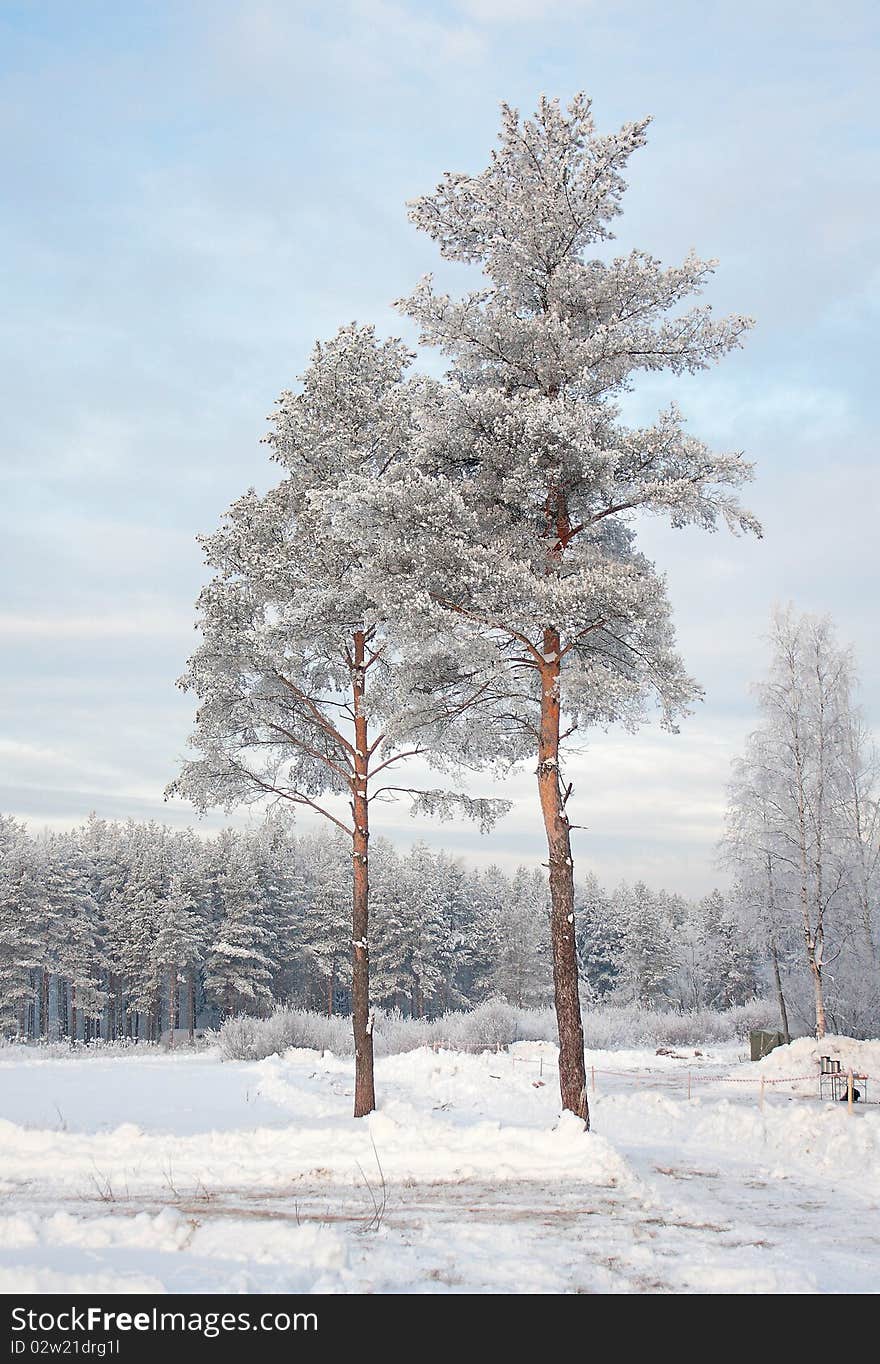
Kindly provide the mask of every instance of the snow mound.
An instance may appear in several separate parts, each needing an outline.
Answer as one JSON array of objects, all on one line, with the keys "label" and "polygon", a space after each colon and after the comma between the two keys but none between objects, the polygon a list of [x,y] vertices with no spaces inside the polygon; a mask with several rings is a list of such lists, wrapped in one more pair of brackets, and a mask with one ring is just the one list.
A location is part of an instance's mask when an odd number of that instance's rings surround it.
[{"label": "snow mound", "polygon": [[488,1119],[462,1124],[434,1114],[424,1115],[404,1100],[391,1100],[364,1122],[338,1121],[311,1128],[256,1129],[177,1138],[127,1131],[91,1134],[35,1131],[0,1121],[5,1157],[2,1187],[6,1192],[39,1180],[45,1190],[84,1193],[97,1185],[108,1202],[138,1192],[167,1190],[170,1170],[177,1190],[192,1198],[202,1188],[277,1188],[307,1179],[361,1186],[366,1178],[399,1181],[457,1182],[480,1176],[500,1181],[540,1179],[563,1176],[598,1185],[638,1187],[638,1181],[626,1162],[603,1137],[584,1131],[582,1122],[565,1115],[554,1128],[535,1128]]},{"label": "snow mound", "polygon": [[817,1083],[820,1057],[827,1056],[840,1061],[842,1071],[850,1069],[859,1074],[866,1074],[880,1086],[880,1040],[862,1041],[840,1035],[828,1035],[820,1042],[813,1038],[799,1038],[787,1045],[776,1048],[760,1061],[752,1064],[750,1070],[764,1079],[783,1079],[787,1077],[812,1076]]},{"label": "snow mound", "polygon": [[0,1294],[85,1294],[97,1297],[109,1294],[164,1294],[167,1290],[158,1278],[135,1273],[131,1274],[66,1272],[38,1266],[13,1266],[0,1269]]},{"label": "snow mound", "polygon": [[[6,1251],[24,1252],[20,1263],[0,1269],[0,1285],[8,1285],[5,1291],[99,1293],[120,1292],[164,1292],[163,1282],[168,1276],[168,1259],[186,1251],[188,1259],[202,1266],[203,1281],[226,1287],[246,1285],[239,1266],[270,1266],[284,1273],[276,1285],[284,1291],[306,1293],[350,1291],[347,1243],[336,1229],[316,1224],[294,1225],[284,1220],[229,1218],[205,1221],[167,1206],[158,1213],[142,1212],[132,1217],[123,1211],[95,1216],[77,1216],[64,1211],[47,1216],[31,1213],[0,1219],[0,1242]],[[109,1250],[109,1258],[147,1258],[162,1276],[68,1273],[67,1265]],[[34,1262],[45,1259],[55,1262],[51,1265]]]},{"label": "snow mound", "polygon": [[835,1184],[857,1188],[870,1198],[880,1196],[880,1117],[875,1109],[858,1105],[855,1115],[850,1115],[845,1104],[819,1103],[813,1087],[808,1100],[790,1093],[778,1102],[768,1098],[761,1110],[755,1090],[745,1100],[740,1096],[717,1098],[718,1086],[710,1096],[684,1101],[655,1093],[600,1095],[595,1104],[596,1121],[616,1139],[625,1133],[625,1140],[649,1147],[660,1143],[681,1160],[690,1152],[712,1152],[716,1158],[767,1171],[770,1179],[783,1179],[793,1172]]}]

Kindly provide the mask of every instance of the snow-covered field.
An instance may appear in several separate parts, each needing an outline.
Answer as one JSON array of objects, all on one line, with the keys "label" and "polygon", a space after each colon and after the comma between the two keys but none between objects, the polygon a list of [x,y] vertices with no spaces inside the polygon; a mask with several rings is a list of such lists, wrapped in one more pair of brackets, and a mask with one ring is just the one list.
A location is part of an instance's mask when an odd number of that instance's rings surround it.
[{"label": "snow-covered field", "polygon": [[[51,1057],[10,1049],[0,1052],[0,1292],[216,1291],[231,1292],[874,1292],[880,1282],[880,1106],[821,1104],[815,1094],[816,1044],[801,1040],[753,1066],[734,1045],[657,1056],[653,1050],[591,1052],[593,1132],[558,1114],[554,1048],[548,1043],[517,1043],[507,1052],[474,1055],[422,1050],[385,1058],[376,1067],[380,1111],[365,1120],[351,1120],[352,1062],[299,1050],[256,1063],[224,1061],[216,1051]],[[839,1044],[830,1039],[823,1049],[880,1078],[880,1043]],[[762,1108],[757,1079],[795,1076],[809,1078],[766,1085]],[[880,1099],[880,1081],[867,1085],[867,1099]]]}]

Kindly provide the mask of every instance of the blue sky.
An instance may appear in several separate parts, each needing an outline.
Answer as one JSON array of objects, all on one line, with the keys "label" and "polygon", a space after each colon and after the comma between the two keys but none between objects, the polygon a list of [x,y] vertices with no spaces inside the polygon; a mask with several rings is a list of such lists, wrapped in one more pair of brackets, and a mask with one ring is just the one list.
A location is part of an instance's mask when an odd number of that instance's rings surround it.
[{"label": "blue sky", "polygon": [[[646,526],[643,545],[668,572],[682,649],[707,696],[681,734],[600,735],[574,767],[581,865],[699,892],[719,878],[713,860],[730,757],[753,721],[747,687],[764,669],[763,635],[774,600],[832,614],[859,657],[869,716],[880,716],[880,662],[876,642],[878,474],[875,459],[878,173],[874,85],[880,12],[873,3],[810,3],[482,0],[427,4],[342,0],[338,3],[0,3],[2,106],[2,497],[0,501],[0,807],[38,826],[76,823],[89,811],[190,822],[188,809],[161,801],[190,727],[192,701],[173,687],[193,643],[193,603],[204,575],[194,534],[212,528],[236,494],[275,478],[259,440],[274,399],[302,368],[313,342],[354,318],[409,337],[389,304],[432,268],[454,289],[462,278],[406,220],[404,200],[431,188],[445,169],[479,170],[493,142],[501,99],[531,111],[539,94],[590,93],[600,129],[652,113],[650,144],[634,158],[617,248],[642,247],[672,263],[692,247],[721,261],[707,297],[717,309],[747,312],[758,320],[744,350],[694,380],[650,379],[629,400],[639,418],[676,396],[695,433],[721,447],[743,449],[759,466],[749,501],[766,525],[760,544]],[[516,779],[517,811],[488,842],[461,829],[414,826],[402,810],[383,809],[384,831],[404,841],[421,834],[482,861],[542,856],[530,775]]]}]

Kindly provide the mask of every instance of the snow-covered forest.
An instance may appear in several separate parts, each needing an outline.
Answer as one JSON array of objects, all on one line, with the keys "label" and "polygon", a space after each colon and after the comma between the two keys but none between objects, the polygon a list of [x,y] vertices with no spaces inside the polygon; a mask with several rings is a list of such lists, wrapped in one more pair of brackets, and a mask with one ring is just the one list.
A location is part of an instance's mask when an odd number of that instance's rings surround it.
[{"label": "snow-covered forest", "polygon": [[[269,829],[202,839],[154,824],[114,824],[96,819],[68,834],[29,838],[21,827],[4,820],[0,885],[2,1014],[6,1036],[156,1039],[170,1028],[172,1000],[175,1028],[212,1026],[236,1013],[264,1016],[278,1002],[330,1013],[350,1013],[349,860],[342,834],[294,835]],[[417,1018],[470,1007],[494,995],[523,1007],[548,1004],[552,997],[545,884],[540,871],[473,870],[421,843],[402,856],[380,839],[373,848],[373,996],[377,1004]],[[718,892],[695,904],[639,883],[606,891],[591,877],[579,889],[579,948],[585,997],[669,1008],[720,1008],[747,1001],[758,989],[760,961],[754,942],[738,929],[734,908]]]}]

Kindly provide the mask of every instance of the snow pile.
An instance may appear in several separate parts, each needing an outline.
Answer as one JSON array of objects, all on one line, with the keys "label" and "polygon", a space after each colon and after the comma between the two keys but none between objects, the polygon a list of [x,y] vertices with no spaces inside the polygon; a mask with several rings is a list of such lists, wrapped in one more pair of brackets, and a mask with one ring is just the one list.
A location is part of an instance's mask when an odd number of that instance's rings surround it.
[{"label": "snow pile", "polygon": [[164,1294],[167,1290],[159,1278],[136,1273],[124,1274],[112,1272],[91,1273],[78,1271],[61,1271],[39,1265],[16,1264],[13,1268],[0,1267],[0,1294],[58,1294],[77,1293],[99,1298],[107,1294]]},{"label": "snow pile", "polygon": [[583,1133],[583,1125],[565,1114],[556,1127],[540,1130],[488,1120],[467,1125],[420,1113],[406,1102],[393,1100],[361,1124],[352,1120],[295,1127],[172,1137],[147,1133],[128,1123],[111,1132],[88,1134],[26,1129],[0,1119],[0,1142],[5,1153],[0,1188],[6,1194],[33,1181],[40,1181],[44,1192],[90,1192],[108,1202],[126,1201],[136,1194],[172,1188],[182,1196],[196,1197],[201,1189],[291,1189],[298,1181],[315,1180],[352,1186],[375,1180],[455,1182],[483,1175],[497,1181],[564,1177],[608,1187],[634,1182],[626,1164],[603,1137]]},{"label": "snow pile", "polygon": [[[753,1064],[749,1070],[766,1080],[783,1080],[790,1076],[810,1076],[811,1093],[817,1093],[820,1058],[826,1056],[839,1061],[842,1072],[851,1069],[856,1073],[869,1076],[878,1089],[874,1097],[880,1098],[880,1040],[858,1040],[848,1037],[828,1034],[821,1042],[813,1038],[799,1038],[787,1045],[776,1048],[760,1061]],[[794,1092],[802,1092],[806,1082],[801,1081],[793,1087]]]},{"label": "snow pile", "polygon": [[799,1038],[788,1044],[776,1048],[760,1061],[739,1066],[726,1077],[729,1084],[757,1087],[763,1078],[766,1093],[795,1095],[804,1098],[819,1098],[820,1057],[826,1056],[839,1061],[842,1073],[851,1068],[855,1074],[869,1076],[867,1085],[855,1086],[862,1091],[862,1098],[880,1099],[880,1040],[859,1040],[844,1036],[829,1034],[820,1042],[811,1037]]},{"label": "snow pile", "polygon": [[613,1140],[665,1147],[677,1160],[686,1159],[689,1152],[711,1152],[716,1159],[770,1172],[772,1178],[785,1178],[794,1171],[835,1184],[849,1182],[865,1196],[880,1197],[880,1115],[873,1108],[850,1115],[843,1104],[811,1102],[790,1096],[778,1099],[767,1097],[762,1110],[754,1090],[747,1096],[716,1098],[719,1087],[713,1086],[714,1095],[685,1101],[648,1091],[637,1094],[598,1095],[593,1107],[596,1124]]},{"label": "snow pile", "polygon": [[157,1213],[141,1212],[131,1216],[115,1214],[75,1216],[63,1211],[46,1217],[32,1212],[0,1220],[0,1242],[6,1251],[17,1252],[22,1262],[13,1272],[0,1269],[0,1291],[69,1292],[165,1292],[161,1279],[132,1274],[96,1275],[76,1269],[71,1271],[45,1271],[35,1262],[49,1254],[61,1264],[82,1265],[83,1260],[105,1250],[111,1264],[131,1259],[161,1263],[167,1255],[177,1256],[184,1251],[192,1263],[202,1262],[206,1276],[216,1284],[218,1277],[233,1290],[246,1291],[238,1265],[250,1264],[282,1267],[279,1285],[284,1291],[302,1293],[346,1291],[350,1284],[347,1247],[342,1234],[330,1227],[316,1224],[296,1225],[282,1218],[253,1220],[226,1217],[211,1222],[168,1206]]},{"label": "snow pile", "polygon": [[763,1112],[727,1101],[709,1109],[701,1104],[693,1123],[693,1141],[724,1150],[736,1150],[741,1156],[752,1155],[763,1163],[770,1162],[778,1169],[794,1166],[835,1180],[852,1179],[863,1189],[880,1195],[880,1118],[873,1112],[849,1116],[844,1105],[817,1105],[798,1102],[781,1105],[766,1103]]}]

